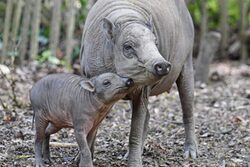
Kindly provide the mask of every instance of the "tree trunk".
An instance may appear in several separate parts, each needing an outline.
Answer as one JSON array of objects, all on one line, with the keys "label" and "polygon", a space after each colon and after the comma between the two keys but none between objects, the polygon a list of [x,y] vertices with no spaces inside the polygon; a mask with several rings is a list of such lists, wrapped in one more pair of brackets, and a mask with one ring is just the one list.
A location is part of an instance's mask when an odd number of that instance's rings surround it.
[{"label": "tree trunk", "polygon": [[40,25],[40,21],[41,5],[41,0],[33,0],[32,21],[32,31],[30,43],[30,55],[29,60],[32,59],[34,59],[38,52],[38,41]]},{"label": "tree trunk", "polygon": [[12,30],[12,33],[11,38],[14,44],[16,44],[17,43],[16,38],[17,40],[17,35],[20,24],[20,20],[22,11],[23,4],[23,0],[15,0],[16,6],[15,12],[14,15]]},{"label": "tree trunk", "polygon": [[228,0],[219,0],[220,12],[220,29],[222,36],[221,44],[220,49],[220,56],[221,58],[225,58],[225,57],[227,53],[227,50],[226,52],[228,45],[228,25],[227,21],[228,17]]},{"label": "tree trunk", "polygon": [[199,51],[199,52],[196,64],[195,80],[203,83],[207,83],[208,82],[209,72],[209,66],[213,59],[214,55],[218,49],[221,38],[221,34],[217,32],[210,32],[203,36],[200,46]]},{"label": "tree trunk", "polygon": [[202,12],[201,25],[200,39],[200,43],[203,37],[206,33],[208,28],[207,27],[207,21],[208,17],[207,8],[207,0],[202,0],[201,3],[201,14]]},{"label": "tree trunk", "polygon": [[247,13],[247,6],[248,8],[247,3],[249,3],[245,0],[240,0],[240,33],[239,31],[240,37],[241,46],[240,50],[241,60],[243,63],[246,62],[247,58],[247,53],[246,36],[244,34],[246,30]]},{"label": "tree trunk", "polygon": [[50,47],[52,54],[56,56],[56,51],[58,44],[60,36],[60,31],[61,15],[61,8],[62,0],[55,0],[52,2],[54,2],[52,14],[51,26],[50,31]]},{"label": "tree trunk", "polygon": [[66,57],[65,55],[66,61],[68,64],[69,66],[71,63],[71,55],[73,48],[73,36],[75,25],[75,11],[74,2],[70,1],[69,2],[69,3],[67,15],[66,33]]},{"label": "tree trunk", "polygon": [[25,0],[25,6],[23,15],[22,26],[21,35],[20,52],[20,58],[18,64],[19,62],[21,66],[23,66],[25,57],[27,52],[27,46],[29,38],[30,23],[31,7],[32,0]]},{"label": "tree trunk", "polygon": [[7,3],[7,5],[5,13],[4,30],[3,36],[3,40],[2,55],[0,57],[0,63],[3,63],[5,59],[5,58],[7,55],[9,45],[8,47],[9,36],[10,28],[11,21],[11,17],[13,6],[13,0],[8,0]]}]

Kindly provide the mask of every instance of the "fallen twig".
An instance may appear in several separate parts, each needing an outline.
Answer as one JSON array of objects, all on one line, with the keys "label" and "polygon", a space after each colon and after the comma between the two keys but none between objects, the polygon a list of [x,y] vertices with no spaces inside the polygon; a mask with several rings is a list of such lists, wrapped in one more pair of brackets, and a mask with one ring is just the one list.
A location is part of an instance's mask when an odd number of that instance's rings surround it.
[{"label": "fallen twig", "polygon": [[1,98],[0,96],[0,102],[3,108],[3,109],[7,110],[8,109],[7,104],[6,106]]},{"label": "fallen twig", "polygon": [[17,154],[16,159],[27,159],[33,157],[33,155],[18,155]]},{"label": "fallen twig", "polygon": [[64,143],[54,142],[50,142],[50,146],[53,147],[65,147],[63,148],[72,147],[78,147],[77,143]]}]

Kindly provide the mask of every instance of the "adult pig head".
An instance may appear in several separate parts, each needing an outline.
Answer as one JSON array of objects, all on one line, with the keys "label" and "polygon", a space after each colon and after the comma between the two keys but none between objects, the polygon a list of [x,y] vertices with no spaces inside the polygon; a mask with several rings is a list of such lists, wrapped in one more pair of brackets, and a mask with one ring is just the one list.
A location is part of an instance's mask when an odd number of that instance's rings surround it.
[{"label": "adult pig head", "polygon": [[160,79],[162,76],[166,75],[170,72],[171,68],[171,64],[164,59],[158,51],[156,38],[152,31],[152,23],[132,22],[134,21],[124,24],[113,24],[109,19],[105,18],[103,20],[103,31],[106,37],[110,42],[113,46],[114,59],[114,63],[116,71],[119,75],[129,77],[133,79],[136,84],[149,84]]},{"label": "adult pig head", "polygon": [[[133,21],[122,23],[114,23],[110,20],[108,18],[104,18],[101,23],[102,32],[105,39],[110,46],[107,47],[111,53],[112,58],[103,58],[106,59],[111,59],[112,61],[114,71],[121,76],[125,77],[129,77],[133,79],[136,85],[148,85],[153,83],[169,73],[171,69],[171,64],[163,58],[159,51],[158,51],[156,38],[153,32],[153,27],[150,21],[146,23],[143,22]],[[89,60],[86,61],[89,62]]]}]

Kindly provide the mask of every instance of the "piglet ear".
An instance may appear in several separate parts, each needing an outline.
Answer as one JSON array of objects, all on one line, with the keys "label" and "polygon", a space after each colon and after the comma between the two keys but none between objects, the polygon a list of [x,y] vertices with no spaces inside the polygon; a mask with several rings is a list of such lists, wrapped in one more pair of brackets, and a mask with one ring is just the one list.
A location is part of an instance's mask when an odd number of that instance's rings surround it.
[{"label": "piglet ear", "polygon": [[84,89],[91,92],[94,92],[95,90],[94,84],[89,80],[85,80],[87,81],[82,81],[80,82],[80,86]]},{"label": "piglet ear", "polygon": [[102,29],[105,35],[109,40],[113,40],[114,36],[114,32],[115,26],[108,18],[103,18],[102,21]]}]

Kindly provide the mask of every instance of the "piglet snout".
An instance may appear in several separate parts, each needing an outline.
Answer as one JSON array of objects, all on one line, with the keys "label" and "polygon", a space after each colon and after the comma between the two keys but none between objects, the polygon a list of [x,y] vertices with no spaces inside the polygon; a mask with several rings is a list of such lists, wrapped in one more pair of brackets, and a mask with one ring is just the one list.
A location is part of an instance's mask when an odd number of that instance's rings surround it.
[{"label": "piglet snout", "polygon": [[132,87],[134,85],[134,81],[130,78],[129,78],[125,81],[125,85],[128,87]]}]

